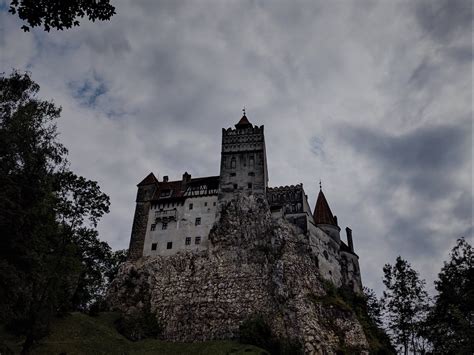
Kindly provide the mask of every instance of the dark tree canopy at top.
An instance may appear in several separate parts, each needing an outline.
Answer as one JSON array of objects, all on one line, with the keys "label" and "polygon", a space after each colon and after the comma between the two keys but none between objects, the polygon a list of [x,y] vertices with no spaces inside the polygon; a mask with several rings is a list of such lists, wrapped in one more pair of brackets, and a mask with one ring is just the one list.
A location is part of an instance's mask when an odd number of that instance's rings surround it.
[{"label": "dark tree canopy at top", "polygon": [[49,32],[51,28],[59,30],[68,29],[74,26],[79,26],[79,18],[86,16],[92,21],[99,20],[103,21],[108,20],[115,14],[115,7],[110,4],[110,0],[12,0],[10,4],[9,12],[13,14],[18,14],[19,18],[25,21],[28,24],[21,27],[25,31],[29,31],[30,27],[43,26],[45,31]]}]

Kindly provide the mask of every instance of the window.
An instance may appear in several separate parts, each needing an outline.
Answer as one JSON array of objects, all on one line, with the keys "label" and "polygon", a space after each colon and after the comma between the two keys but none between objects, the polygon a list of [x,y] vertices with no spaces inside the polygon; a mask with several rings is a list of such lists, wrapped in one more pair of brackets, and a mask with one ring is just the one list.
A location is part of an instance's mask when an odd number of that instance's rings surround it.
[{"label": "window", "polygon": [[216,206],[216,202],[213,202],[213,206]]},{"label": "window", "polygon": [[193,209],[193,205],[191,202],[189,205],[189,210],[192,210]]},{"label": "window", "polygon": [[174,243],[170,242],[167,242],[167,249],[172,249],[172,244]]},{"label": "window", "polygon": [[251,177],[255,176],[255,173],[254,172],[250,172],[249,171],[248,176],[253,176]]},{"label": "window", "polygon": [[168,226],[168,222],[162,222],[162,230],[166,230]]},{"label": "window", "polygon": [[252,155],[249,159],[249,163],[250,167],[253,167],[254,165],[254,158]]},{"label": "window", "polygon": [[234,189],[237,189],[238,187],[238,185],[237,184],[233,184]]},{"label": "window", "polygon": [[156,224],[151,224],[151,231],[154,231],[156,227]]},{"label": "window", "polygon": [[195,242],[196,246],[198,243],[199,245],[201,241],[201,237],[199,236],[197,237],[195,237]]},{"label": "window", "polygon": [[191,237],[186,237],[185,241],[185,245],[190,245],[191,243]]},{"label": "window", "polygon": [[204,202],[204,206],[207,206],[209,204],[206,202]]},{"label": "window", "polygon": [[236,173],[230,173],[231,178],[232,177],[235,177],[236,175]]},{"label": "window", "polygon": [[231,168],[234,169],[236,168],[236,160],[234,156],[231,160]]},{"label": "window", "polygon": [[157,250],[157,243],[152,243],[151,246],[151,250],[153,251]]},{"label": "window", "polygon": [[171,195],[171,190],[167,189],[168,190],[164,190],[160,192],[160,197],[167,197]]},{"label": "window", "polygon": [[195,224],[196,226],[201,224],[201,218],[199,217],[195,219]]},{"label": "window", "polygon": [[252,183],[248,183],[248,188],[251,189],[252,189]]}]

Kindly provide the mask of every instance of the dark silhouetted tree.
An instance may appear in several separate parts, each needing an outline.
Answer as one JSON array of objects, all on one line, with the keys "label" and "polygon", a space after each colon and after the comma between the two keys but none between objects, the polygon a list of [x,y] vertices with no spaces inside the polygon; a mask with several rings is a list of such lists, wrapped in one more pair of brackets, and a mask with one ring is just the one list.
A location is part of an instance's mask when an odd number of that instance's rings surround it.
[{"label": "dark silhouetted tree", "polygon": [[[101,260],[108,252],[108,246],[98,241],[95,229],[102,215],[108,212],[109,197],[101,192],[97,183],[76,175],[69,170],[66,148],[58,142],[55,121],[60,115],[60,110],[53,103],[36,98],[40,87],[28,75],[15,72],[8,77],[0,76],[0,276],[0,318],[7,323],[10,329],[26,336],[22,353],[28,353],[35,340],[45,335],[51,318],[61,310],[71,309],[76,299],[81,299],[78,305],[83,305],[100,282],[95,283],[95,275],[102,272]],[[87,295],[74,298],[79,293]]]},{"label": "dark silhouetted tree", "polygon": [[418,341],[420,325],[424,320],[424,316],[426,312],[428,299],[426,291],[424,289],[424,280],[420,280],[418,274],[407,261],[398,256],[395,265],[386,264],[383,269],[384,275],[383,282],[387,289],[383,292],[382,301],[387,322],[395,343],[403,348],[405,355],[411,350],[416,353],[419,347]]},{"label": "dark silhouetted tree", "polygon": [[427,323],[428,337],[432,344],[435,353],[444,354],[474,354],[474,251],[471,245],[463,238],[457,241],[456,246],[452,249],[449,262],[445,262],[435,283],[437,294],[435,297],[434,305],[429,314]]},{"label": "dark silhouetted tree", "polygon": [[91,21],[99,20],[103,21],[108,20],[115,14],[115,7],[110,4],[110,0],[12,0],[10,3],[9,12],[13,14],[18,14],[19,18],[28,24],[21,27],[25,31],[29,31],[30,27],[43,26],[45,31],[49,32],[51,28],[59,30],[68,29],[79,24],[79,18],[87,17]]}]

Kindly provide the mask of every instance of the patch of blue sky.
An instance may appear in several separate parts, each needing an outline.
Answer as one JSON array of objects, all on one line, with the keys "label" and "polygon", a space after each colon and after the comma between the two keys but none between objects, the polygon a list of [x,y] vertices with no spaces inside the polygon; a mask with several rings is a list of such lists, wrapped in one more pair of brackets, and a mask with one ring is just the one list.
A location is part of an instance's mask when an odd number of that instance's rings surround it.
[{"label": "patch of blue sky", "polygon": [[107,88],[105,84],[101,79],[94,76],[93,80],[87,79],[81,82],[70,82],[68,85],[72,92],[73,97],[77,100],[83,105],[90,107],[95,107],[99,98],[107,92]]}]

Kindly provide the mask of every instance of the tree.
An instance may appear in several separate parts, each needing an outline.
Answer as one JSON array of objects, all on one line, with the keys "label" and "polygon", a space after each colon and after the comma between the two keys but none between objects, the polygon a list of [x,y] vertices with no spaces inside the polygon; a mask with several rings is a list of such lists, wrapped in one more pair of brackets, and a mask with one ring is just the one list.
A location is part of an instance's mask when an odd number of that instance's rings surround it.
[{"label": "tree", "polygon": [[82,278],[96,269],[101,268],[87,257],[107,247],[97,240],[96,225],[102,215],[108,212],[109,197],[101,192],[97,183],[76,175],[69,170],[66,148],[56,140],[57,133],[54,121],[60,116],[60,109],[50,102],[37,99],[39,86],[31,80],[29,74],[14,72],[8,77],[0,77],[0,280],[0,319],[7,324],[11,330],[26,336],[23,353],[28,353],[36,340],[45,335],[51,318],[60,311],[71,309],[75,294],[85,288]]},{"label": "tree", "polygon": [[433,349],[435,353],[441,353],[472,354],[474,351],[474,251],[471,245],[463,238],[457,240],[456,246],[452,249],[449,262],[445,262],[441,271],[435,284],[437,292],[434,305],[429,314],[427,324],[427,328],[429,329],[428,336],[433,345]]},{"label": "tree", "polygon": [[115,7],[110,4],[110,0],[16,0],[12,0],[8,11],[13,14],[18,14],[19,18],[29,24],[21,26],[25,32],[30,30],[30,27],[43,26],[45,31],[49,32],[52,27],[58,30],[68,29],[79,24],[78,18],[82,18],[86,15],[91,21],[99,20],[103,21],[108,20],[115,14]]},{"label": "tree", "polygon": [[383,282],[387,289],[383,293],[382,301],[388,325],[394,339],[395,343],[402,346],[406,355],[410,349],[416,354],[418,348],[419,326],[423,320],[427,307],[427,294],[424,288],[425,280],[420,280],[418,274],[407,261],[398,256],[394,266],[387,264],[383,267],[384,277]]},{"label": "tree", "polygon": [[382,304],[378,299],[374,291],[370,288],[364,287],[363,291],[366,303],[367,314],[372,321],[378,328],[382,328]]}]

